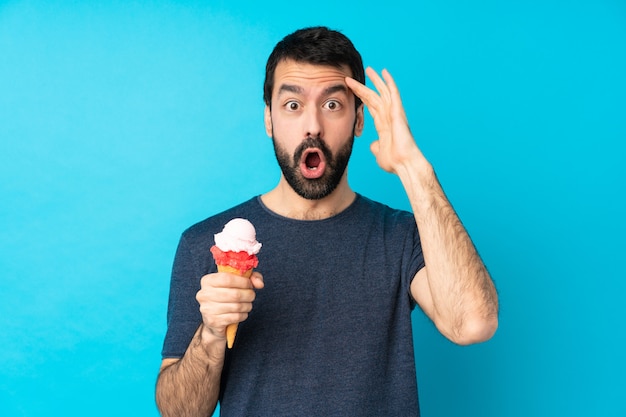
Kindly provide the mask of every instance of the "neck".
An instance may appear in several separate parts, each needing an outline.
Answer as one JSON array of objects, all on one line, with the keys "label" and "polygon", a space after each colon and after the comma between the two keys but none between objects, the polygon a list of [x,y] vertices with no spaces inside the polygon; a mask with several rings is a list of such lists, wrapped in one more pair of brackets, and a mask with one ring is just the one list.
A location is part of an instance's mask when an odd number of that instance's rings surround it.
[{"label": "neck", "polygon": [[333,216],[345,210],[354,200],[356,196],[355,192],[351,190],[344,174],[344,178],[333,192],[325,198],[317,200],[309,200],[302,197],[293,190],[282,176],[277,186],[267,193],[261,196],[262,202],[272,211],[282,216],[299,220],[322,220]]}]

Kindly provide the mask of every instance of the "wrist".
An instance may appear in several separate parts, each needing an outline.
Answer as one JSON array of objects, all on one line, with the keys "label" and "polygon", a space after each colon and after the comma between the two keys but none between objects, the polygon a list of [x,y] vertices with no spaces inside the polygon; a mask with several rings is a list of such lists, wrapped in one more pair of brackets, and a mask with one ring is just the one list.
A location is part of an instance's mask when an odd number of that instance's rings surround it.
[{"label": "wrist", "polygon": [[211,366],[222,365],[224,358],[226,346],[226,340],[225,336],[220,336],[217,334],[210,328],[202,324],[198,332],[198,336],[196,339],[196,344],[199,349],[204,352],[208,361]]},{"label": "wrist", "polygon": [[440,184],[433,167],[429,162],[422,158],[422,160],[417,160],[404,164],[398,173],[398,175],[407,194],[414,215],[419,225],[426,218],[432,214],[433,210],[437,211],[442,207],[449,205],[447,198]]},{"label": "wrist", "polygon": [[411,201],[416,197],[424,198],[437,188],[438,182],[433,166],[423,157],[419,157],[406,160],[396,168],[396,172],[406,191]]}]

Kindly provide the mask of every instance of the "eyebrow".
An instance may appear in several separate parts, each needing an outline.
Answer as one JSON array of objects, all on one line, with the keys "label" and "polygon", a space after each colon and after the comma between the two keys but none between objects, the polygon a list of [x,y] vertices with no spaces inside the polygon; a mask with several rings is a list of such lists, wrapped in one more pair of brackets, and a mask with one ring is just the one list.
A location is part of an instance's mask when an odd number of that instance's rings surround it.
[{"label": "eyebrow", "polygon": [[297,94],[302,94],[304,90],[300,87],[296,85],[286,84],[282,84],[279,89],[278,91],[278,95],[282,94],[284,92],[289,92]]},{"label": "eyebrow", "polygon": [[[303,94],[305,90],[301,87],[296,85],[288,84],[282,84],[278,91],[278,96],[284,92],[289,92],[297,94]],[[323,95],[325,96],[333,94],[337,92],[341,92],[348,93],[348,89],[346,85],[342,84],[333,85],[328,87],[323,91]]]},{"label": "eyebrow", "polygon": [[330,95],[335,93],[338,92],[348,93],[348,89],[346,85],[342,84],[336,84],[338,85],[331,86],[325,89],[324,91],[324,95]]}]

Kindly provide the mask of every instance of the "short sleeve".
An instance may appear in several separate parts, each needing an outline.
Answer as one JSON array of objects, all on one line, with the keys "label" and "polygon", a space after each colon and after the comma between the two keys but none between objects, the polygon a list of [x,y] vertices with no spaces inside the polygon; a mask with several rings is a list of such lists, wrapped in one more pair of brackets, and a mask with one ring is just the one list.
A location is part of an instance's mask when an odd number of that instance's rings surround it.
[{"label": "short sleeve", "polygon": [[200,281],[202,274],[198,265],[198,260],[194,258],[184,234],[182,235],[178,245],[172,269],[167,317],[167,330],[162,351],[162,358],[178,358],[182,357],[202,320],[198,303],[195,297],[200,288]]},{"label": "short sleeve", "polygon": [[406,283],[409,296],[411,300],[412,308],[414,308],[417,304],[416,300],[412,297],[410,285],[415,276],[425,265],[419,232],[413,219],[412,225],[407,244],[406,246],[410,249],[408,255],[408,262],[405,263],[406,267],[405,271],[407,283]]}]

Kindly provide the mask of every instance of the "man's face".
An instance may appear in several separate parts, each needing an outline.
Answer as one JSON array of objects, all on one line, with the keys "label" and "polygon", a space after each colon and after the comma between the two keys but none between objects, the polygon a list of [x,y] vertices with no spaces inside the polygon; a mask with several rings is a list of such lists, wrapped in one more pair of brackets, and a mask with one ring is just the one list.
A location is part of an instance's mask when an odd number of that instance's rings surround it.
[{"label": "man's face", "polygon": [[344,79],[352,74],[348,68],[338,68],[308,64],[287,60],[279,63],[274,74],[274,88],[271,105],[265,109],[265,124],[267,134],[272,138],[277,159],[286,180],[289,184],[301,197],[314,200],[323,198],[329,195],[345,177],[345,172],[352,149],[355,135],[360,135],[363,127],[363,106],[355,111],[353,93],[347,88]]}]

